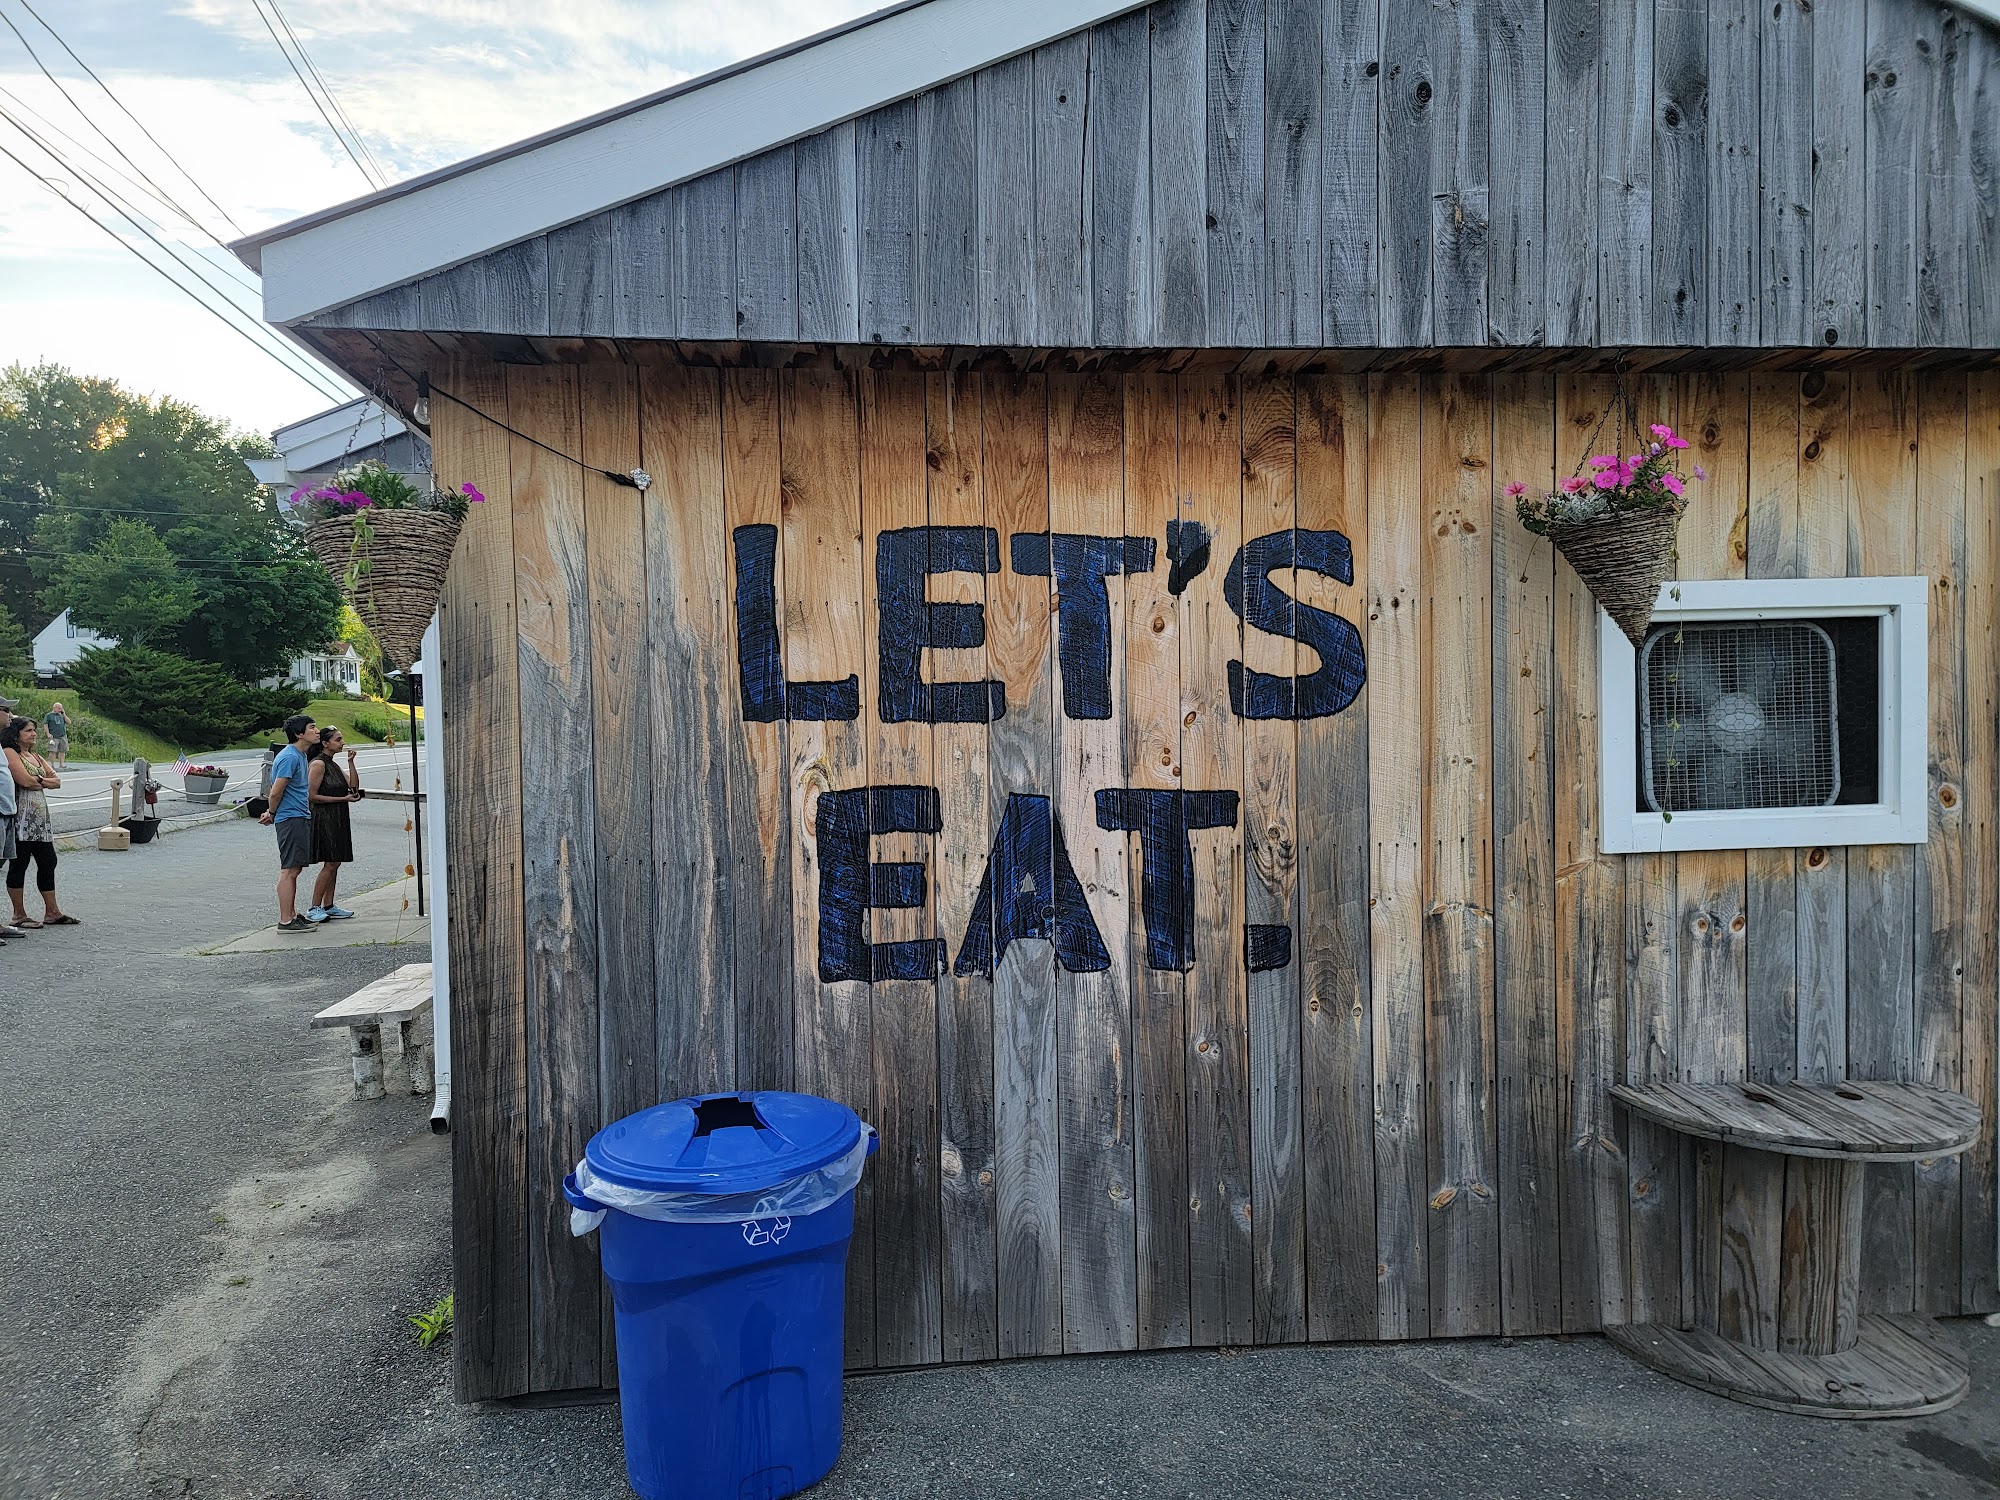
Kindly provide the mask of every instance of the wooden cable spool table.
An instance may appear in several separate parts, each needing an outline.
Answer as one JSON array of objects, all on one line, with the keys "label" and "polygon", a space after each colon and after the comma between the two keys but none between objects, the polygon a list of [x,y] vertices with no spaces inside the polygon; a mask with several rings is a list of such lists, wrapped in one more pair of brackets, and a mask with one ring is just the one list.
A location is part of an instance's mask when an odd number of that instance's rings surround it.
[{"label": "wooden cable spool table", "polygon": [[1721,1143],[1717,1191],[1703,1194],[1696,1220],[1695,1264],[1715,1268],[1723,1284],[1693,1298],[1695,1327],[1656,1323],[1610,1326],[1605,1333],[1626,1354],[1683,1382],[1753,1405],[1829,1417],[1897,1417],[1944,1410],[1964,1398],[1969,1382],[1968,1357],[1947,1331],[1928,1315],[1863,1313],[1859,1306],[1864,1163],[1924,1161],[1963,1152],[1974,1144],[1982,1124],[1978,1106],[1955,1092],[1904,1082],[1844,1082],[1830,1085],[1741,1083],[1616,1085],[1611,1092],[1634,1113],[1681,1134]]}]

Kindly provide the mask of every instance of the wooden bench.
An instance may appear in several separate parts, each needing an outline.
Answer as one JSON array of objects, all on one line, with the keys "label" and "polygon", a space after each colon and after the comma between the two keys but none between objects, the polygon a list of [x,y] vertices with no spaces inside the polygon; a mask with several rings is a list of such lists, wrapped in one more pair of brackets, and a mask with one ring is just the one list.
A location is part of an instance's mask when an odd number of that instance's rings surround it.
[{"label": "wooden bench", "polygon": [[433,1089],[432,1029],[432,963],[407,964],[317,1014],[311,1023],[314,1029],[348,1027],[356,1099],[382,1098],[386,1092],[427,1096]]},{"label": "wooden bench", "polygon": [[1864,1163],[1930,1160],[1963,1152],[1974,1144],[1982,1124],[1978,1106],[1956,1093],[1908,1082],[1844,1082],[1828,1085],[1750,1083],[1618,1085],[1612,1091],[1634,1114],[1715,1146],[1703,1147],[1695,1225],[1693,1327],[1656,1323],[1607,1327],[1607,1336],[1630,1356],[1681,1381],[1753,1405],[1831,1417],[1907,1416],[1942,1410],[1962,1400],[1970,1382],[1967,1356],[1947,1332],[1927,1315],[1863,1313],[1859,1306]]}]

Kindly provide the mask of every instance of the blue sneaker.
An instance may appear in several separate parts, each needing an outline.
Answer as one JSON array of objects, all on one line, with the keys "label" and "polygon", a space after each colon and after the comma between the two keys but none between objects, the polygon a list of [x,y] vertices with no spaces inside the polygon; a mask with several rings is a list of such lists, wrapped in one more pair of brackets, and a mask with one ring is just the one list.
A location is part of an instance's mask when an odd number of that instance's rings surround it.
[{"label": "blue sneaker", "polygon": [[355,914],[351,911],[336,905],[325,908],[325,915],[328,920],[338,920],[352,918]]},{"label": "blue sneaker", "polygon": [[323,923],[329,919],[329,913],[326,909],[316,906],[305,912],[305,917],[308,922],[314,924]]}]

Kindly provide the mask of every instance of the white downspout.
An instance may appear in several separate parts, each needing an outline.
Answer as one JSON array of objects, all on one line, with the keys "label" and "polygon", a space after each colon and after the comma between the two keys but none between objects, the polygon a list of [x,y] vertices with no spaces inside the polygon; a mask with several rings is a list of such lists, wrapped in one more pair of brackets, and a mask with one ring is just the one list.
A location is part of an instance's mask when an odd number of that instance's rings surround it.
[{"label": "white downspout", "polygon": [[435,613],[422,639],[421,656],[424,667],[425,726],[423,740],[423,822],[427,864],[433,976],[433,1042],[435,1058],[435,1086],[431,1128],[436,1134],[449,1131],[451,1092],[451,1049],[448,924],[448,881],[445,832],[446,800],[440,704],[443,686],[439,662],[439,628]]}]

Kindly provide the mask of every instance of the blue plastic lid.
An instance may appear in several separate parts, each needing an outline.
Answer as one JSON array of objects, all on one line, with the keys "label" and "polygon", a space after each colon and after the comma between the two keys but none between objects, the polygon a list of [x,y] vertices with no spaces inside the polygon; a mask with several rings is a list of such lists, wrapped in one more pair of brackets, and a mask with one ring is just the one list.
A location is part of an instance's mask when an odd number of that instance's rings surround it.
[{"label": "blue plastic lid", "polygon": [[598,1132],[588,1143],[584,1156],[593,1172],[607,1181],[641,1191],[729,1194],[761,1191],[832,1163],[853,1149],[864,1128],[854,1112],[837,1102],[810,1095],[774,1091],[696,1096],[665,1103],[634,1114]]}]

